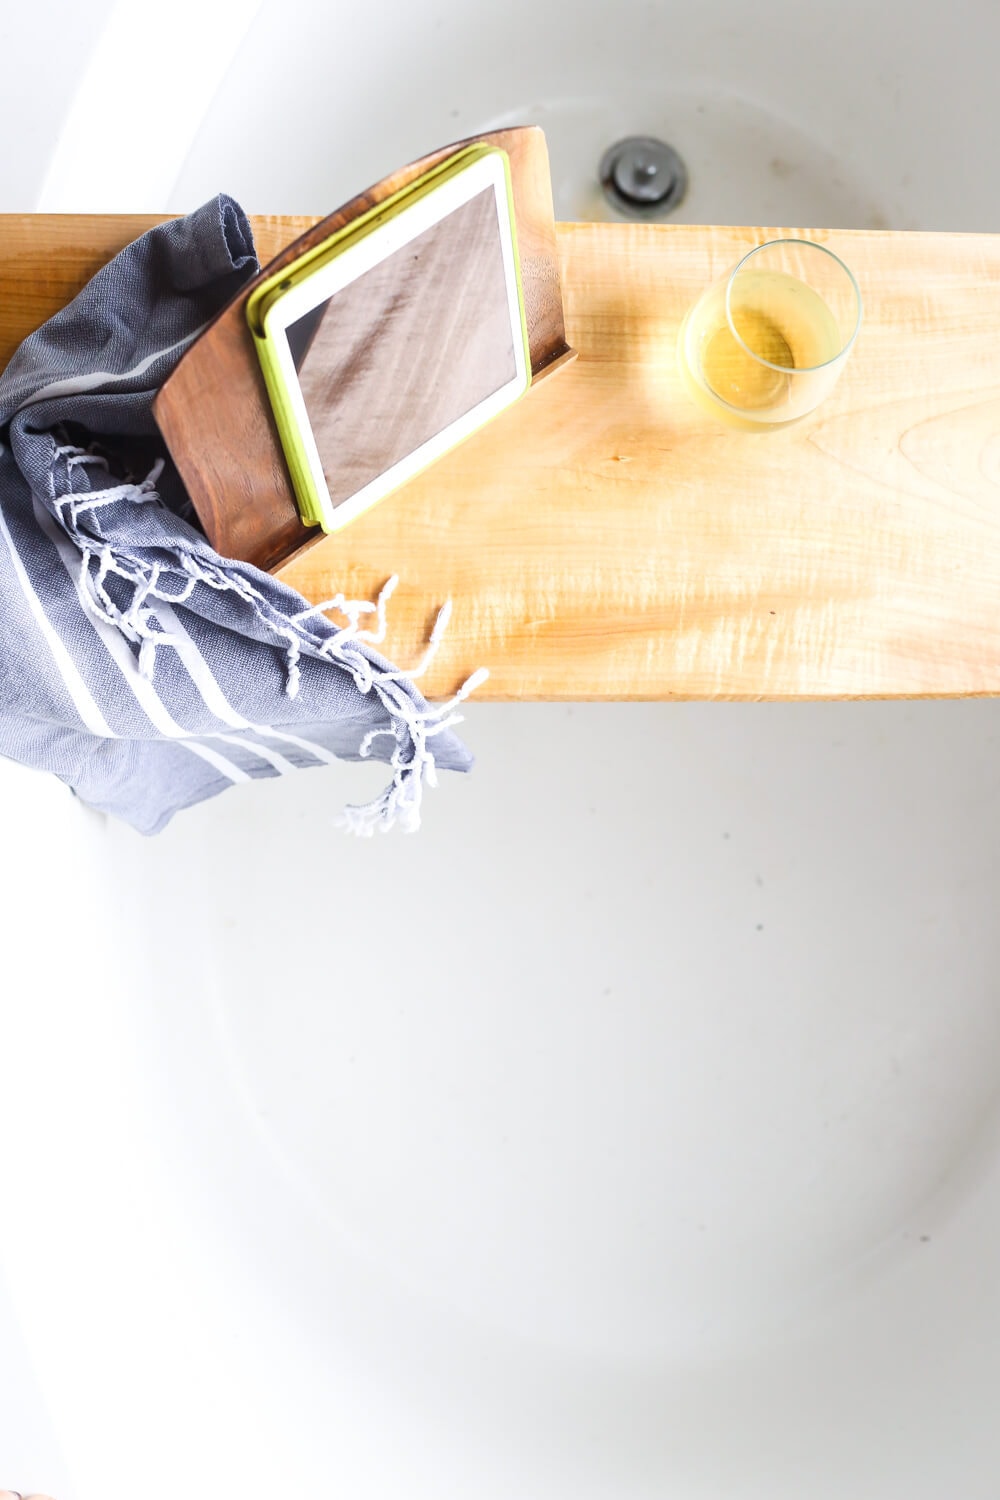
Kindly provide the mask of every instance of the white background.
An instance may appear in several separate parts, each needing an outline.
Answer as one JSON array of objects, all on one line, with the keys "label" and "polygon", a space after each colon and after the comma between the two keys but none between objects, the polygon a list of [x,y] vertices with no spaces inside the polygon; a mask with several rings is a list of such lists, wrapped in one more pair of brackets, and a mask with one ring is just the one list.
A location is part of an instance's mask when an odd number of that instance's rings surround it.
[{"label": "white background", "polygon": [[[455,1500],[801,1500],[997,1500],[1000,1297],[997,704],[472,706],[465,727],[480,764],[430,796],[422,834],[355,845],[332,829],[335,811],[377,789],[378,770],[346,767],[233,790],[147,841],[80,808],[59,785],[2,765],[4,989],[0,1013],[0,1483],[86,1500],[279,1490]],[[503,117],[546,122],[561,213],[603,212],[588,186],[602,146],[625,129],[666,134],[689,160],[693,188],[683,216],[713,220],[995,229],[999,193],[989,139],[1000,18],[986,0],[903,8],[716,0],[699,7],[508,4],[471,17],[467,6],[318,8],[290,0],[260,7],[43,6],[4,22],[2,209],[184,209],[225,187],[253,211],[325,211],[403,160]]]}]

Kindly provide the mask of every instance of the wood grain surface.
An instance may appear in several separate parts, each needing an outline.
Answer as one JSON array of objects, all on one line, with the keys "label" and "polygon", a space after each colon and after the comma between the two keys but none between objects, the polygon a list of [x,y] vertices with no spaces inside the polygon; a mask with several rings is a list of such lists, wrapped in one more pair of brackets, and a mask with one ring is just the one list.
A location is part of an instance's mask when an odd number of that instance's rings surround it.
[{"label": "wood grain surface", "polygon": [[[456,607],[428,688],[444,694],[476,665],[492,670],[479,696],[497,699],[812,698],[1000,693],[1000,236],[610,225],[559,225],[567,337],[580,354],[576,364],[349,528],[304,557],[283,575],[313,599],[330,597],[335,585],[364,596],[395,570],[404,581],[392,602],[388,652],[403,663],[415,661],[434,606],[450,595]],[[682,388],[673,349],[681,317],[702,289],[754,243],[796,231],[830,245],[857,273],[865,302],[866,322],[839,386],[812,417],[778,432],[750,434],[725,428],[693,407]]]},{"label": "wood grain surface", "polygon": [[[393,571],[400,574],[384,650],[403,666],[416,661],[438,605],[452,596],[454,615],[424,689],[443,696],[479,664],[492,669],[480,699],[765,698],[780,699],[1000,694],[1000,236],[606,224],[557,226],[567,339],[581,354],[577,362],[339,535],[323,541],[282,574],[312,599],[372,595]],[[727,430],[693,407],[682,391],[673,349],[680,318],[701,290],[755,242],[801,232],[835,249],[857,273],[865,303],[865,324],[841,383],[818,411],[798,425],[762,435]],[[8,349],[80,286],[97,265],[149,221],[0,221],[0,349]],[[262,252],[295,234],[303,221],[254,220]]]}]

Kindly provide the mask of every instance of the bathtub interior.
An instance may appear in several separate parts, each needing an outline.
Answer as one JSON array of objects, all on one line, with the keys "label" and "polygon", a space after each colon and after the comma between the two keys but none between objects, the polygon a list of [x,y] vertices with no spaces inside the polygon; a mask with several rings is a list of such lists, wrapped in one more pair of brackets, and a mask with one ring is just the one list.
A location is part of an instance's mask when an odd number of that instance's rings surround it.
[{"label": "bathtub interior", "polygon": [[[315,213],[317,202],[334,203],[428,148],[493,125],[530,121],[544,125],[550,145],[557,215],[588,220],[612,216],[594,182],[603,148],[623,135],[645,133],[672,141],[689,165],[690,191],[674,221],[910,228],[992,229],[997,216],[982,183],[982,152],[970,151],[993,99],[992,51],[1000,40],[1000,18],[977,0],[925,9],[918,21],[892,4],[874,10],[861,0],[813,8],[785,0],[680,7],[640,0],[614,8],[593,0],[572,6],[526,0],[479,9],[472,27],[444,0],[394,14],[394,52],[374,42],[372,18],[362,6],[337,19],[338,56],[371,58],[370,68],[331,67],[329,24],[323,13],[305,4],[262,6],[196,137],[175,187],[174,204],[191,206],[221,185],[269,208]],[[295,129],[276,128],[274,111],[254,107],[276,87],[295,88]],[[942,80],[960,78],[963,86],[947,90],[947,129],[930,102],[941,96]]]},{"label": "bathtub interior", "polygon": [[[471,724],[487,758],[473,777],[440,791],[420,837],[346,846],[331,829],[338,774],[241,788],[178,819],[156,842],[52,801],[50,822],[75,899],[60,987],[40,981],[8,1028],[3,1137],[26,1145],[5,1160],[5,1192],[23,1231],[4,1242],[6,1279],[45,1415],[65,1457],[68,1496],[172,1495],[195,1466],[207,1486],[306,1485],[332,1473],[360,1496],[655,1494],[668,1482],[684,1497],[911,1493],[930,1500],[950,1473],[972,1494],[992,1437],[1000,1304],[990,1269],[1000,1248],[996,1089],[1000,1043],[995,997],[996,721],[973,704],[900,706],[895,735],[880,704],[749,713],[739,704],[556,709],[482,708]],[[43,839],[26,874],[35,893],[51,885],[51,842]],[[279,866],[310,888],[310,916],[303,916]],[[176,1435],[145,1478],[164,1430]]]},{"label": "bathtub interior", "polygon": [[[1000,1346],[998,1127],[997,704],[471,705],[465,729],[479,765],[430,796],[422,834],[353,844],[332,827],[337,807],[377,789],[379,770],[346,766],[242,788],[184,814],[152,842],[83,809],[60,787],[4,765],[9,834],[3,886],[9,945],[31,955],[26,991],[3,1009],[2,1189],[15,1231],[0,1236],[0,1267],[27,1372],[0,1448],[61,1500],[158,1499],[181,1491],[348,1483],[355,1496],[678,1496],[678,1500],[930,1496],[986,1497]],[[709,6],[512,4],[475,20],[437,1],[425,7],[313,9],[301,3],[230,6],[204,37],[197,88],[135,121],[126,165],[109,150],[114,125],[71,87],[38,191],[38,207],[183,210],[225,187],[253,210],[321,212],[428,147],[504,120],[537,119],[548,133],[560,215],[598,216],[588,174],[610,138],[643,130],[674,141],[692,170],[687,220],[993,229],[996,163],[969,148],[991,115],[998,14],[968,0],[913,18],[898,7]],[[152,56],[142,8],[118,4],[80,69],[86,83],[109,56]],[[161,63],[184,58],[176,32]]]}]

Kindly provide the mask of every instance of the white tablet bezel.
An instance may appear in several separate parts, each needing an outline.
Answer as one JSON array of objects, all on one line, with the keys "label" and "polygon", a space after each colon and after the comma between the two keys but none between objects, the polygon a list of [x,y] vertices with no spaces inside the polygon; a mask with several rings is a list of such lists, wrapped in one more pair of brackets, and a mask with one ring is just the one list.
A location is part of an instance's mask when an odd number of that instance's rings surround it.
[{"label": "white tablet bezel", "polygon": [[[283,374],[288,401],[296,420],[323,517],[321,524],[325,530],[338,530],[394,488],[410,478],[524,394],[531,378],[526,355],[519,280],[505,166],[501,153],[492,152],[476,160],[354,242],[274,302],[264,314],[263,329]],[[515,377],[336,506],[332,504],[319,453],[286,334],[288,326],[487,188],[492,188],[497,211],[515,367]]]}]

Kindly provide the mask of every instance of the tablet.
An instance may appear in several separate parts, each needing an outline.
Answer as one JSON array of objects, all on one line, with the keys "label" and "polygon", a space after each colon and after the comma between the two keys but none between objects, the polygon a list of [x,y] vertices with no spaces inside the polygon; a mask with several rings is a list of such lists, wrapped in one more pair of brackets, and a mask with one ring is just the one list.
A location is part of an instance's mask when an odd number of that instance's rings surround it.
[{"label": "tablet", "polygon": [[301,514],[305,523],[336,531],[518,399],[529,388],[531,367],[517,252],[508,157],[496,147],[473,146],[453,157],[260,285],[249,299],[247,311]]}]

